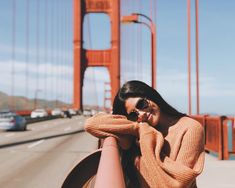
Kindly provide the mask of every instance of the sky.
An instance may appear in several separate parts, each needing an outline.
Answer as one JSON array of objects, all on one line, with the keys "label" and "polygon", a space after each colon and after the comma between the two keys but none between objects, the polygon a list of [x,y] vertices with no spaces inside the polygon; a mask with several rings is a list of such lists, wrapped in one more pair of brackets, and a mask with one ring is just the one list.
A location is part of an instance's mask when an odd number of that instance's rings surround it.
[{"label": "sky", "polygon": [[[72,47],[73,35],[72,0],[47,1],[40,0],[38,5],[38,0],[30,0],[29,7],[29,15],[28,53],[26,44],[27,38],[26,13],[26,0],[16,0],[15,25],[15,32],[13,32],[13,21],[12,4],[13,0],[0,1],[0,86],[0,90],[9,94],[12,94],[12,68],[14,64],[14,95],[25,95],[33,99],[37,90],[40,98],[52,99],[56,98],[68,102],[72,101],[73,56]],[[227,115],[234,115],[235,97],[234,77],[235,67],[235,30],[234,17],[235,1],[231,0],[224,1],[214,0],[199,0],[199,67],[200,99],[200,113]],[[150,5],[152,1],[122,1],[121,3],[121,15],[127,15],[133,12],[138,12],[152,17],[157,29],[157,89],[166,101],[182,112],[188,112],[187,37],[187,0],[156,0],[156,7]],[[121,24],[121,83],[133,79],[139,79],[151,85],[150,46],[150,34],[148,29],[138,24],[131,24],[127,25]],[[110,21],[107,15],[101,14],[88,14],[84,20],[84,48],[99,49],[106,49],[110,47]],[[97,103],[102,107],[104,96],[104,83],[110,79],[106,68],[88,68],[85,73],[84,88],[84,104],[92,104]],[[196,113],[195,58],[195,1],[191,0],[191,30],[192,112]],[[26,67],[28,67],[28,80],[26,76]],[[39,10],[39,18],[37,21],[37,10]],[[13,37],[15,37],[15,45],[13,46]]]}]

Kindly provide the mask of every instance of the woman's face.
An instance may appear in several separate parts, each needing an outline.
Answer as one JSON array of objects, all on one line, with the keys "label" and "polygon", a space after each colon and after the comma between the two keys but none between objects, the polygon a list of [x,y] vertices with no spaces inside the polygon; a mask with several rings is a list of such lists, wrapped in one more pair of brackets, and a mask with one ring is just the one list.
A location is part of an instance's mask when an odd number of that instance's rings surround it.
[{"label": "woman's face", "polygon": [[160,116],[160,109],[158,105],[152,101],[147,99],[138,97],[133,97],[135,98],[129,98],[125,101],[125,105],[127,113],[128,114],[127,117],[129,120],[140,122],[146,122],[150,125],[154,127],[158,124]]}]

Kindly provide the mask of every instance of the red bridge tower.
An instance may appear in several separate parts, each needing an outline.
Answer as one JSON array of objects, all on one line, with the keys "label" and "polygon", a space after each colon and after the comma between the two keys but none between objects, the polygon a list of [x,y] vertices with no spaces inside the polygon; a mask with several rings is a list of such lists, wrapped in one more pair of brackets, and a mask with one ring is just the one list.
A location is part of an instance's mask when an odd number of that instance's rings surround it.
[{"label": "red bridge tower", "polygon": [[[73,107],[76,109],[82,109],[82,92],[84,76],[84,73],[87,67],[96,66],[102,66],[107,68],[110,74],[111,90],[111,96],[112,102],[114,98],[116,93],[120,86],[120,0],[74,0],[74,48],[74,80]],[[111,25],[111,48],[106,50],[89,50],[83,49],[82,42],[83,44],[83,33],[82,35],[83,28],[83,24],[84,16],[88,13],[106,13],[110,17]]]}]

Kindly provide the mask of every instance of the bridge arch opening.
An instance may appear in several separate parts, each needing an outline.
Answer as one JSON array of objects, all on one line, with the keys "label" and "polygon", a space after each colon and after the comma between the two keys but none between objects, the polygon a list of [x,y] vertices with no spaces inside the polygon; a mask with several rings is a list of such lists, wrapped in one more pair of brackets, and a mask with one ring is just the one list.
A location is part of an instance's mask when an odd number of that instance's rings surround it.
[{"label": "bridge arch opening", "polygon": [[111,47],[111,29],[110,18],[107,14],[103,13],[89,13],[85,15],[83,25],[83,48],[86,49],[95,50],[99,50],[110,49]]},{"label": "bridge arch opening", "polygon": [[84,76],[83,91],[82,96],[83,94],[83,109],[89,108],[94,109],[101,110],[105,110],[104,107],[108,109],[109,108],[111,108],[112,103],[111,105],[110,80],[110,75],[108,69],[105,67],[88,67],[85,72]]}]

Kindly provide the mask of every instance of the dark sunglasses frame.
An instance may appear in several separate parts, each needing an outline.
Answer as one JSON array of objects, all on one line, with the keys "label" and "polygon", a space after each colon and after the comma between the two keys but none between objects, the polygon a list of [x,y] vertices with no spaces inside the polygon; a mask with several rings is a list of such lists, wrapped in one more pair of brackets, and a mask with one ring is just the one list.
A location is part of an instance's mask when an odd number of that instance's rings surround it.
[{"label": "dark sunglasses frame", "polygon": [[[145,98],[140,98],[137,102],[135,106],[135,108],[139,110],[143,110],[149,108],[150,105],[148,100]],[[135,110],[134,110],[127,115],[127,119],[133,121],[137,121],[139,116],[139,112]]]}]

